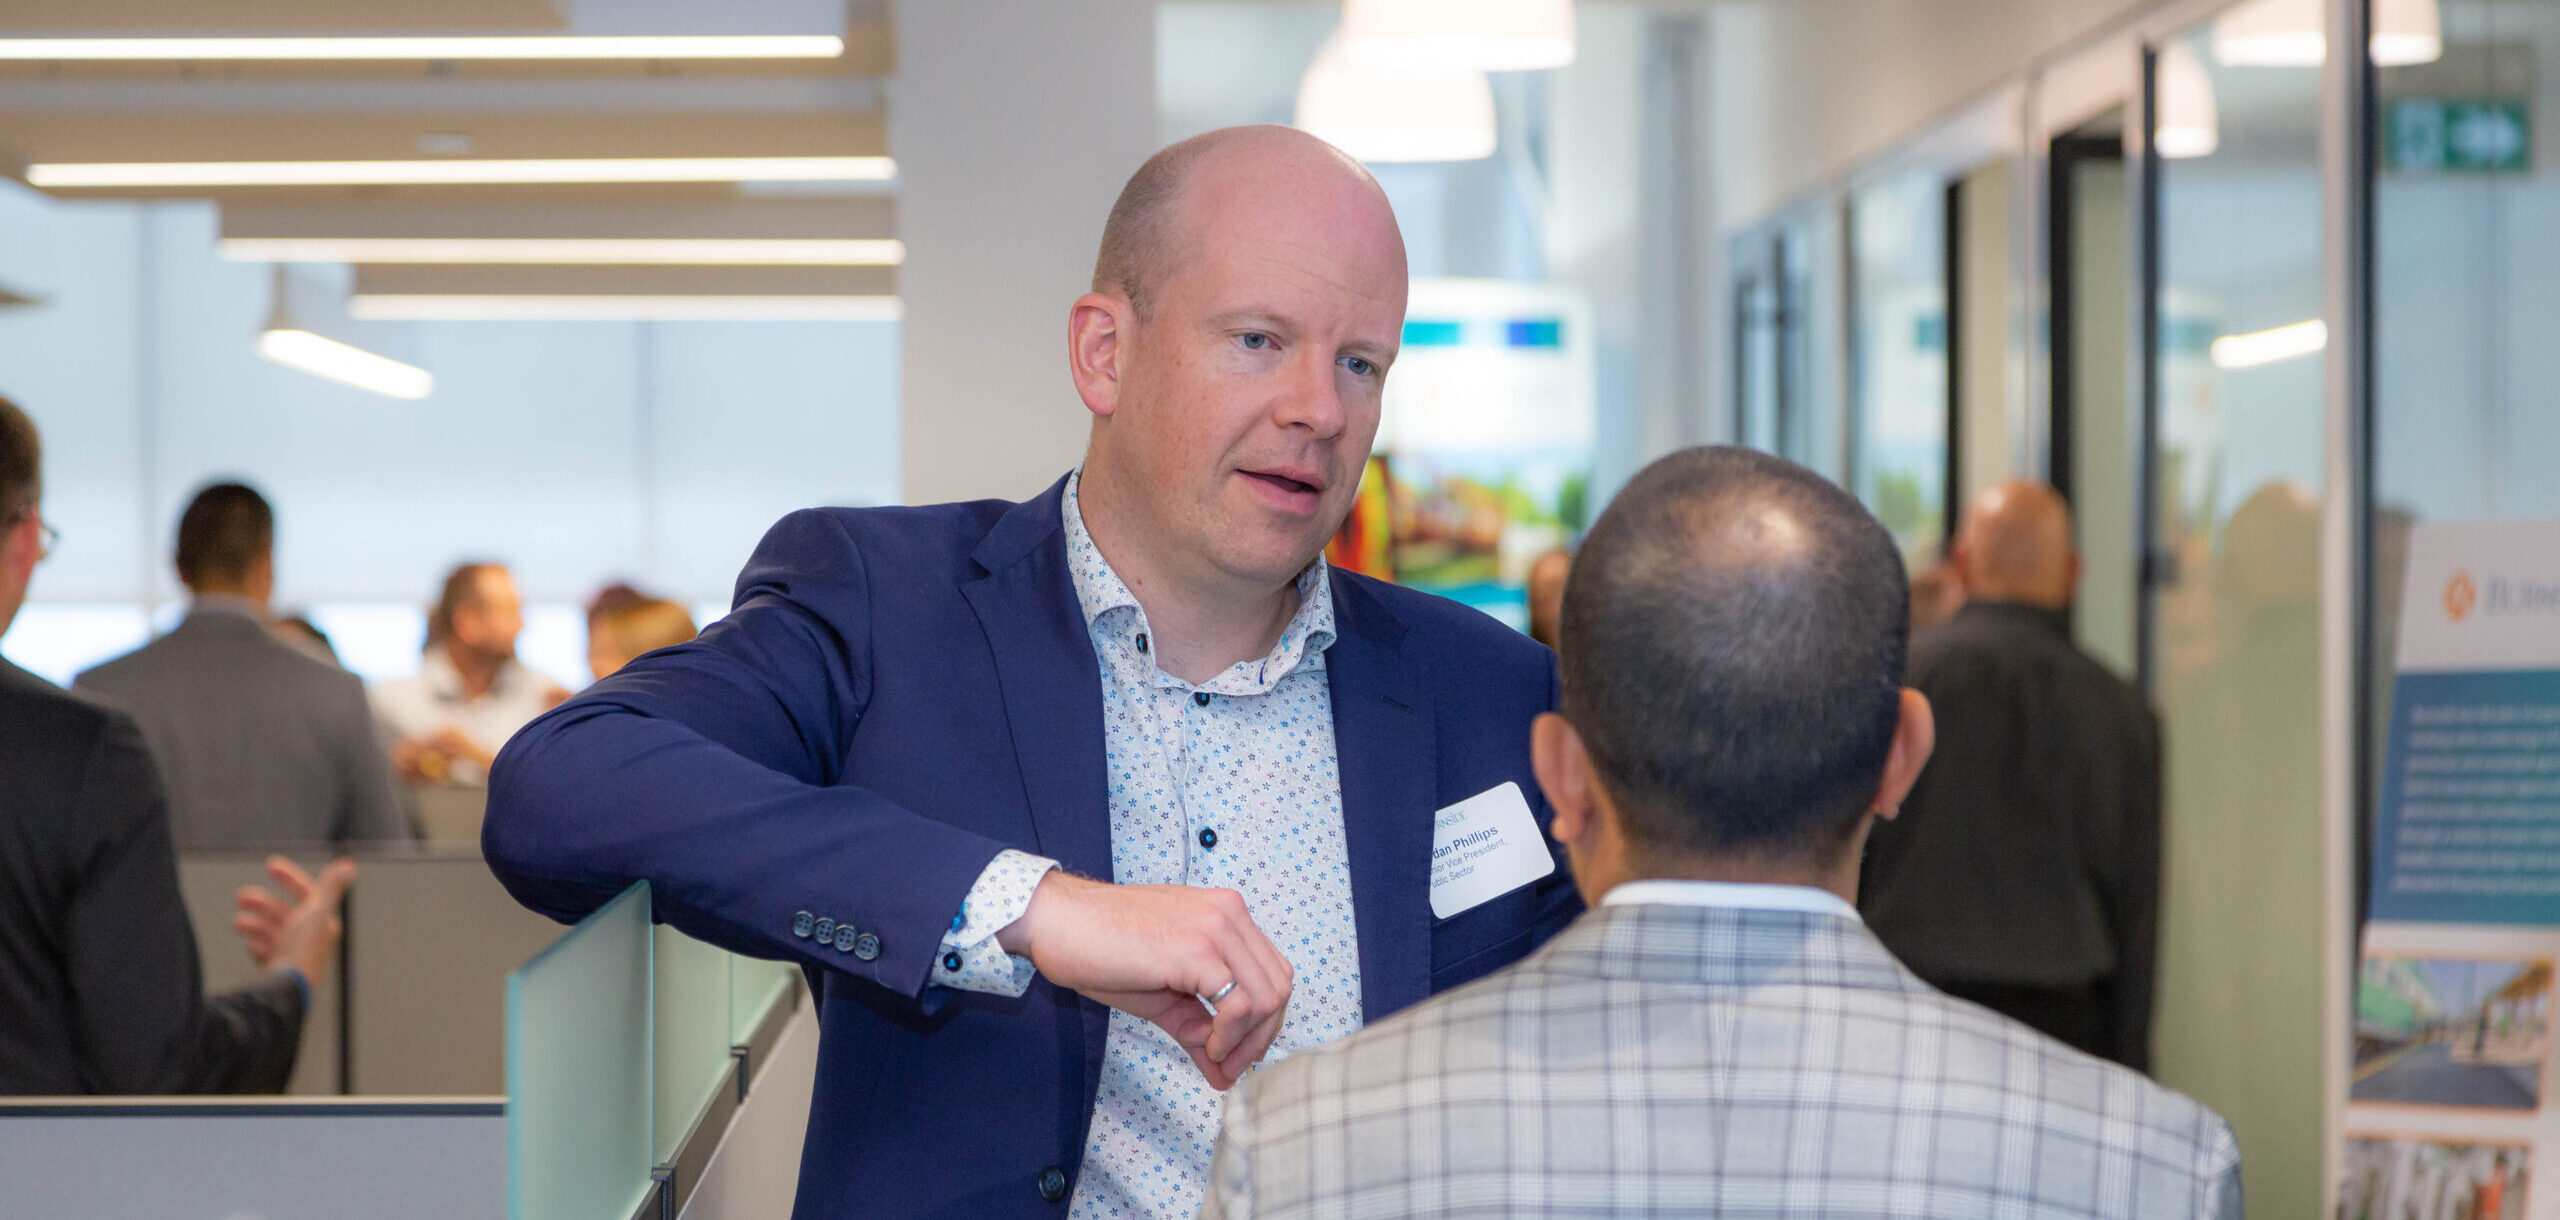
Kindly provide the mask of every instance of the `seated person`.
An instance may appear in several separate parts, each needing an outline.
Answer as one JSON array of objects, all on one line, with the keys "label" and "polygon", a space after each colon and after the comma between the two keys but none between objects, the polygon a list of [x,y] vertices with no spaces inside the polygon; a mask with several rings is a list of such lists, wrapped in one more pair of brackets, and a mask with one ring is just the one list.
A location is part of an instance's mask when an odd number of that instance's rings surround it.
[{"label": "seated person", "polygon": [[478,562],[461,564],[449,574],[429,618],[426,647],[419,672],[412,677],[379,683],[372,692],[372,707],[399,776],[412,782],[482,786],[496,753],[517,730],[567,697],[566,691],[518,661],[515,647],[524,627],[523,604],[511,574],[502,564]]},{"label": "seated person", "polygon": [[1893,539],[1853,498],[1796,464],[1742,449],[1682,451],[1650,466],[1621,492],[1576,555],[1561,615],[1562,710],[1533,727],[1533,763],[1590,912],[1516,966],[1255,1073],[1225,1109],[1206,1216],[1605,1215],[1625,1214],[2160,1217],[2238,1216],[2239,1151],[2228,1125],[2199,1104],[2006,1018],[1935,991],[1890,957],[1851,906],[1861,847],[1875,818],[1891,818],[1934,745],[1927,701],[1903,687],[1908,591]]},{"label": "seated person", "polygon": [[[281,856],[267,863],[285,896],[244,888],[235,925],[269,977],[257,984],[208,999],[203,993],[197,945],[180,892],[167,805],[141,732],[129,716],[80,699],[0,660],[0,1095],[150,1094],[280,1092],[292,1073],[313,983],[330,967],[340,932],[338,908],[355,866],[339,859],[316,882]],[[0,634],[16,616],[51,532],[39,515],[38,437],[31,419],[0,398]]]},{"label": "seated person", "polygon": [[675,602],[635,594],[629,597],[601,601],[590,613],[588,659],[592,676],[601,680],[646,653],[687,642],[699,633],[687,610]]}]

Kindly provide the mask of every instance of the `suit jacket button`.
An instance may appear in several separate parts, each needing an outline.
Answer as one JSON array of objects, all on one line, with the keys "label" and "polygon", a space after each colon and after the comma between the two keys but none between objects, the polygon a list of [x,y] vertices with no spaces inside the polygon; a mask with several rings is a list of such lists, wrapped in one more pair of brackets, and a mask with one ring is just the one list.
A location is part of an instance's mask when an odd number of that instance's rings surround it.
[{"label": "suit jacket button", "polygon": [[851,951],[857,943],[857,932],[850,924],[842,924],[837,927],[832,938],[833,945],[839,951]]},{"label": "suit jacket button", "polygon": [[801,910],[794,915],[792,923],[792,932],[796,937],[809,938],[813,933],[815,918],[809,911]]},{"label": "suit jacket button", "polygon": [[[864,961],[876,960],[881,951],[881,940],[876,934],[862,933],[851,943],[851,950],[855,957]],[[844,947],[840,940],[839,947]]]},{"label": "suit jacket button", "polygon": [[815,940],[823,944],[831,942],[837,925],[835,921],[830,918],[822,917],[815,920],[812,934]]},{"label": "suit jacket button", "polygon": [[1038,1175],[1037,1187],[1042,1199],[1054,1203],[1063,1200],[1067,1195],[1067,1179],[1062,1169],[1053,1165],[1042,1169]]}]

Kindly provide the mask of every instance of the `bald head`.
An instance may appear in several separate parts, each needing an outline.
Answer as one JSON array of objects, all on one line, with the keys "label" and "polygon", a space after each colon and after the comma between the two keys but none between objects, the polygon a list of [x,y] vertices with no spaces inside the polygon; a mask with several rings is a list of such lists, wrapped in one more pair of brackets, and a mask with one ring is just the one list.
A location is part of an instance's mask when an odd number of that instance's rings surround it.
[{"label": "bald head", "polygon": [[2057,609],[2070,605],[2080,571],[2070,510],[2060,495],[2047,485],[2029,480],[2013,480],[1985,489],[1965,511],[1952,555],[1968,598],[2021,603]]},{"label": "bald head", "polygon": [[[1165,277],[1195,254],[1230,196],[1237,190],[1290,186],[1290,197],[1303,199],[1312,187],[1359,211],[1366,204],[1390,234],[1395,232],[1393,213],[1375,179],[1354,159],[1316,137],[1289,126],[1259,125],[1218,129],[1172,144],[1150,157],[1128,181],[1108,217],[1098,253],[1091,290],[1125,297],[1142,317],[1148,314]],[[1403,256],[1399,234],[1394,255],[1400,268]]]},{"label": "bald head", "polygon": [[1852,838],[1876,793],[1899,723],[1906,640],[1907,589],[1900,555],[1890,535],[1856,499],[1802,466],[1752,450],[1714,447],[1679,451],[1647,467],[1614,498],[1574,558],[1561,616],[1562,713],[1580,735],[1633,840],[1653,852],[1692,857],[1827,859]]}]

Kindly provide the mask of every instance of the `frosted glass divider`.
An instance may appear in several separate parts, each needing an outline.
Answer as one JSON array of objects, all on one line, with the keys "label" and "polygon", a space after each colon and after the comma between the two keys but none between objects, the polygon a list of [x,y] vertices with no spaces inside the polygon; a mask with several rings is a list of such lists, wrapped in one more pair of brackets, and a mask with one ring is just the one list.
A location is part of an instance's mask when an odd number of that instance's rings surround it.
[{"label": "frosted glass divider", "polygon": [[593,913],[507,977],[508,1202],[511,1220],[629,1220],[653,1186],[653,936],[648,885],[641,881]]},{"label": "frosted glass divider", "polygon": [[679,1144],[707,1106],[731,1062],[731,954],[662,924],[655,929],[656,983],[655,1156],[660,1163],[674,1162]]}]

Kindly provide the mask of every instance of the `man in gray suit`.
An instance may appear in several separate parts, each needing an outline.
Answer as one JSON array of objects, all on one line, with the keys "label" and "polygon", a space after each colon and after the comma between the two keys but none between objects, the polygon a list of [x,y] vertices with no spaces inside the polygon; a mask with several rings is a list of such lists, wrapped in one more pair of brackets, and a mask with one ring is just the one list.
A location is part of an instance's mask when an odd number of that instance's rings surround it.
[{"label": "man in gray suit", "polygon": [[1589,913],[1511,969],[1412,1008],[1347,1039],[1259,1069],[1225,1110],[1208,1217],[1711,1214],[1723,1217],[2237,1217],[2239,1152],[2227,1124],[2197,1103],[2001,1016],[1933,990],[1888,955],[1851,906],[1862,845],[1874,819],[1891,817],[1935,744],[1927,701],[1903,686],[1908,588],[1892,539],[1851,497],[1802,467],[1743,449],[1675,453],[1639,474],[1597,523],[1575,560],[1561,616],[1562,704],[1533,725],[1533,762]]},{"label": "man in gray suit", "polygon": [[218,483],[198,492],[179,523],[175,566],[192,595],[188,614],[175,630],[132,653],[78,675],[74,690],[126,712],[138,722],[167,790],[177,845],[182,850],[261,848],[310,843],[408,839],[412,834],[359,679],[276,638],[266,623],[274,584],[272,509],[258,492],[238,483]]}]

